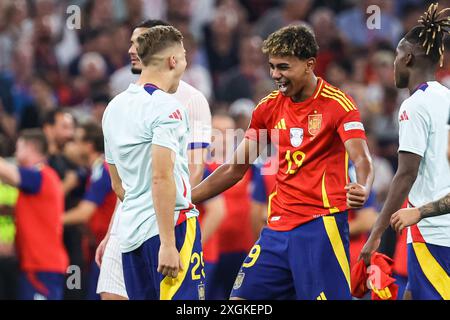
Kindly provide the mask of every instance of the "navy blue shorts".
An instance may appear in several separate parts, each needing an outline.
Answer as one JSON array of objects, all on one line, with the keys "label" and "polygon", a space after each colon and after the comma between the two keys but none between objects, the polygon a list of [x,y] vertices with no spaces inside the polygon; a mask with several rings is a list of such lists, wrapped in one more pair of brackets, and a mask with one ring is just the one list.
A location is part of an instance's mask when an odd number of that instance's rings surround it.
[{"label": "navy blue shorts", "polygon": [[411,292],[413,300],[450,300],[450,247],[439,246],[426,243],[414,242],[408,244],[408,282],[407,289]]},{"label": "navy blue shorts", "polygon": [[162,274],[157,272],[160,243],[159,236],[155,236],[147,240],[136,250],[122,254],[122,260],[125,284],[126,290],[130,300],[201,300],[205,298],[205,279],[203,255],[201,244],[201,240],[200,227],[196,217],[188,219],[175,227],[176,246],[179,251],[182,264],[184,268],[178,275],[177,278],[164,277]]},{"label": "navy blue shorts", "polygon": [[307,300],[351,299],[350,286],[349,247],[349,236],[347,216],[346,212],[340,213],[318,218],[289,231],[275,231],[265,227],[262,231],[260,237],[245,260],[237,276],[230,296],[254,300],[302,299]]},{"label": "navy blue shorts", "polygon": [[64,292],[64,285],[65,275],[60,273],[42,272],[22,272],[19,278],[19,300],[62,300]]}]

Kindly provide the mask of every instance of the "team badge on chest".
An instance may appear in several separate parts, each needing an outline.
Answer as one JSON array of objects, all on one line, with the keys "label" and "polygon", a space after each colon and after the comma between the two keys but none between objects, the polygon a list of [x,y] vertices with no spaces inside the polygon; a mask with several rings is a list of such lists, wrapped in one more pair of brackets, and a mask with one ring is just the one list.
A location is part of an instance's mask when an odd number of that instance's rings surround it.
[{"label": "team badge on chest", "polygon": [[290,128],[290,141],[292,146],[295,147],[299,147],[301,144],[303,140],[303,129],[301,128]]},{"label": "team badge on chest", "polygon": [[314,114],[312,115],[308,115],[308,132],[313,136],[317,135],[319,132],[321,128],[322,120],[322,114]]}]

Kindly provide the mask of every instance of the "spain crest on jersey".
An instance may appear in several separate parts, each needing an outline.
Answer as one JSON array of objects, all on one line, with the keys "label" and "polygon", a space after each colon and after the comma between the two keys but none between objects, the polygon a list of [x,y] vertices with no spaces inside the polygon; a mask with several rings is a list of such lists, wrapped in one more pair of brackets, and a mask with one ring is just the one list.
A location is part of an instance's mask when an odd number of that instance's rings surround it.
[{"label": "spain crest on jersey", "polygon": [[303,140],[303,128],[290,128],[290,140],[291,144],[293,147],[297,147],[300,146]]},{"label": "spain crest on jersey", "polygon": [[321,128],[322,118],[322,114],[314,114],[312,115],[308,115],[308,132],[312,135],[314,136],[318,134]]}]

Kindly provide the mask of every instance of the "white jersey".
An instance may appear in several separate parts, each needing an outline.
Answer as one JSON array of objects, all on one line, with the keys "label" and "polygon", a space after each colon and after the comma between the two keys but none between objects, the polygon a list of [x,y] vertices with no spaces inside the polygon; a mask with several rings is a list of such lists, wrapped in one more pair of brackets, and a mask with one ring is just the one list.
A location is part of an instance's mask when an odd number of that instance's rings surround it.
[{"label": "white jersey", "polygon": [[[450,112],[450,90],[434,80],[423,84],[407,99],[402,104],[399,111],[399,150],[413,153],[422,156],[417,177],[413,185],[408,198],[410,205],[418,207],[430,202],[437,200],[450,192],[450,169],[447,157],[448,136],[447,123]],[[450,214],[420,220],[417,226],[426,243],[443,246],[450,247]],[[408,230],[408,243],[412,242],[411,230]]]},{"label": "white jersey", "polygon": [[[181,80],[176,92],[173,95],[188,111],[190,129],[188,137],[188,151],[197,148],[207,148],[211,142],[211,114],[209,105],[207,100],[201,92],[187,83]],[[114,219],[110,234],[116,234],[120,217],[121,207],[117,207],[114,215]]]},{"label": "white jersey", "polygon": [[176,198],[174,218],[175,224],[181,210],[189,210],[186,214],[188,218],[198,215],[198,211],[190,204],[191,194],[187,154],[189,130],[189,123],[186,109],[172,96],[152,86],[141,87],[135,84],[130,84],[129,88],[114,98],[108,105],[104,114],[102,123],[105,141],[105,158],[108,163],[115,165],[120,176],[125,190],[125,195],[120,214],[120,223],[116,226],[122,252],[130,252],[139,247],[143,242],[159,233],[156,218],[151,189],[152,177],[151,168],[152,164],[151,151],[151,145],[159,145],[170,149],[175,153],[174,176],[176,187]]}]

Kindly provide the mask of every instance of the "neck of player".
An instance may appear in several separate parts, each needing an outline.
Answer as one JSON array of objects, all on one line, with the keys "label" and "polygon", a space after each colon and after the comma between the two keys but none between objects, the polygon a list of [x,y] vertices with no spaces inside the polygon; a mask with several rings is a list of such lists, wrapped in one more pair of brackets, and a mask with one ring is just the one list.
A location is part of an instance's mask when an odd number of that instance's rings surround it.
[{"label": "neck of player", "polygon": [[296,103],[304,101],[311,97],[314,93],[316,89],[316,87],[318,83],[318,79],[312,72],[311,74],[303,88],[291,97],[292,101]]},{"label": "neck of player", "polygon": [[436,80],[435,75],[435,70],[431,70],[429,69],[425,70],[421,69],[416,69],[418,70],[412,70],[410,76],[408,86],[408,88],[411,95],[422,83],[425,83],[429,81],[434,81]]},{"label": "neck of player", "polygon": [[168,92],[172,85],[173,80],[171,76],[171,75],[168,74],[160,71],[161,70],[157,70],[149,68],[143,68],[139,78],[137,82],[135,83],[138,85],[144,85],[148,83],[155,85],[157,87],[162,90],[166,92]]}]

